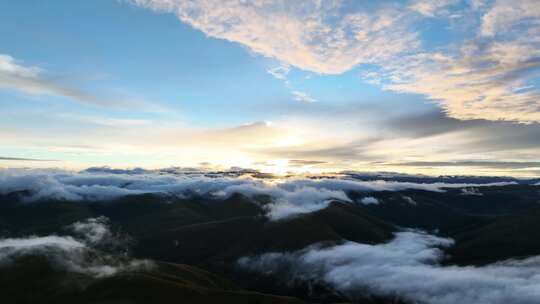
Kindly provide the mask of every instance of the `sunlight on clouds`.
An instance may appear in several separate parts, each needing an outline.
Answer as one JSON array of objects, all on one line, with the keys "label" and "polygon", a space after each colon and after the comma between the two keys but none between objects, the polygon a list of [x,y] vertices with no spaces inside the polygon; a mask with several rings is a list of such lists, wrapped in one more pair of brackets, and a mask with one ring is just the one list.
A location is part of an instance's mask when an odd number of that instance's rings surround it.
[{"label": "sunlight on clouds", "polygon": [[515,27],[522,26],[524,22],[531,22],[532,28],[525,29],[532,33],[538,29],[537,19],[540,18],[540,2],[533,0],[500,0],[482,17],[482,24],[481,33],[485,36],[493,36],[510,31]]},{"label": "sunlight on clouds", "polygon": [[175,0],[131,0],[136,4],[157,10],[176,13],[179,19],[211,37],[223,39],[243,44],[255,53],[274,58],[299,68],[320,73],[331,74],[342,73],[359,64],[384,60],[402,52],[417,44],[415,34],[405,31],[400,24],[407,22],[404,15],[390,6],[371,12],[345,13],[340,10],[341,1],[286,1],[282,0],[272,1],[243,1],[233,0],[223,1],[211,0],[197,1]]},{"label": "sunlight on clouds", "polygon": [[[538,175],[538,166],[515,169],[502,166],[467,166],[466,161],[509,162],[537,160],[540,150],[540,90],[540,3],[534,0],[451,0],[365,1],[336,0],[332,1],[238,0],[130,0],[139,6],[176,15],[181,21],[212,38],[222,39],[242,45],[251,53],[270,58],[257,63],[254,74],[263,66],[268,69],[259,71],[270,84],[261,81],[261,100],[249,104],[258,94],[244,96],[245,85],[231,75],[239,94],[224,96],[233,109],[224,113],[212,112],[210,105],[222,103],[220,87],[215,86],[216,96],[195,111],[191,104],[199,101],[189,98],[190,83],[186,84],[187,92],[175,106],[187,105],[186,117],[134,112],[130,107],[137,103],[121,98],[104,98],[58,81],[52,64],[42,69],[38,63],[23,61],[16,55],[0,54],[0,88],[32,96],[60,97],[79,102],[78,109],[74,105],[49,111],[21,109],[15,118],[11,117],[0,125],[1,155],[34,158],[62,159],[61,165],[80,168],[90,165],[166,167],[173,165],[191,165],[209,162],[217,166],[253,167],[277,174],[296,172],[348,169],[420,172],[468,172],[482,175],[490,173]],[[90,111],[79,103],[98,106],[129,105],[128,111]],[[441,112],[405,117],[411,112],[422,114],[425,99],[432,101]],[[283,81],[286,94],[300,102],[282,103],[283,91],[276,90],[275,81]],[[27,166],[24,161],[3,160],[1,166]],[[319,75],[310,80],[295,69],[312,72]],[[446,161],[464,162],[464,167],[440,165]],[[358,84],[358,93],[350,83],[363,80],[374,86]],[[414,162],[430,162],[437,165],[404,166]],[[411,105],[407,104],[412,98],[400,94],[419,94]],[[20,156],[10,152],[32,151]],[[457,22],[470,29],[456,28]],[[250,109],[236,111],[236,106]],[[32,166],[48,166],[43,163]]]},{"label": "sunlight on clouds", "polygon": [[[386,67],[387,71],[385,75],[387,82],[386,88],[395,91],[422,94],[438,102],[450,117],[467,120],[475,119],[502,120],[531,123],[540,121],[540,93],[534,89],[523,89],[530,71],[536,69],[540,66],[533,58],[540,50],[531,48],[527,50],[518,50],[514,46],[497,44],[485,49],[476,49],[476,45],[454,57],[441,54],[422,54],[395,63],[395,65]],[[527,57],[512,56],[511,52],[528,53]]]},{"label": "sunlight on clouds", "polygon": [[[136,4],[156,10],[175,13],[180,20],[212,37],[240,43],[255,53],[276,59],[290,66],[323,74],[341,74],[363,64],[373,64],[380,69],[379,73],[364,71],[369,82],[397,92],[421,94],[439,104],[450,117],[466,120],[475,119],[502,120],[526,123],[540,122],[540,93],[536,87],[530,87],[530,82],[539,75],[540,37],[540,5],[537,0],[499,1],[420,0],[403,2],[395,1],[358,6],[351,10],[342,9],[352,1],[240,1],[138,0],[131,0]],[[426,49],[422,40],[422,29],[417,26],[427,18],[457,19],[466,17],[477,27],[471,30],[476,36],[462,38],[458,45],[448,42],[446,46],[434,50]],[[314,101],[308,94],[292,89],[295,100]],[[268,70],[275,77],[284,80],[289,69]]]},{"label": "sunlight on clouds", "polygon": [[412,10],[429,17],[433,17],[439,13],[446,7],[453,4],[457,4],[461,1],[457,0],[416,0],[418,1],[413,1],[409,8]]},{"label": "sunlight on clouds", "polygon": [[291,172],[291,168],[288,165],[288,161],[285,159],[278,159],[274,160],[271,160],[267,161],[267,163],[261,166],[257,166],[265,172],[271,173],[277,175],[285,175],[289,172]]},{"label": "sunlight on clouds", "polygon": [[[83,129],[77,125],[78,116],[70,116],[73,132],[63,129],[49,129],[51,123],[45,119],[40,127],[29,130],[0,130],[4,150],[0,150],[0,156],[17,156],[4,148],[12,147],[11,151],[34,151],[33,154],[21,154],[33,159],[39,154],[42,158],[62,160],[53,166],[81,169],[90,166],[135,167],[159,168],[173,166],[194,166],[208,162],[223,169],[233,166],[258,169],[276,174],[311,172],[316,173],[343,170],[382,171],[435,174],[459,174],[466,172],[482,175],[496,174],[530,176],[538,173],[530,166],[521,170],[504,167],[450,166],[401,166],[402,162],[436,162],[470,160],[499,161],[515,161],[534,160],[540,151],[533,130],[511,125],[495,128],[486,122],[477,122],[468,127],[455,128],[456,121],[442,117],[435,121],[431,118],[406,117],[385,114],[384,119],[373,120],[382,116],[363,109],[358,112],[348,112],[318,117],[292,116],[271,122],[257,122],[225,128],[198,128],[186,124],[152,121],[146,124],[120,122],[114,125],[88,123],[86,118],[82,119]],[[51,163],[31,163],[20,161],[0,161],[0,166],[16,166],[50,167]],[[430,124],[436,124],[440,129],[427,129],[424,124],[414,125],[425,121]],[[85,137],[81,139],[79,130],[83,130]],[[490,141],[495,141],[497,145],[491,146]],[[55,131],[58,136],[49,136]]]},{"label": "sunlight on clouds", "polygon": [[382,72],[378,75],[372,72],[366,75],[373,83],[384,83],[386,88],[394,91],[420,94],[424,95],[440,104],[450,117],[466,120],[476,119],[497,120],[504,120],[525,123],[535,123],[540,121],[540,93],[534,85],[529,85],[529,81],[534,81],[540,74],[540,22],[540,5],[538,1],[520,0],[518,1],[498,1],[483,14],[479,36],[465,42],[455,51],[439,52],[432,53],[426,52],[396,59],[382,66]]}]

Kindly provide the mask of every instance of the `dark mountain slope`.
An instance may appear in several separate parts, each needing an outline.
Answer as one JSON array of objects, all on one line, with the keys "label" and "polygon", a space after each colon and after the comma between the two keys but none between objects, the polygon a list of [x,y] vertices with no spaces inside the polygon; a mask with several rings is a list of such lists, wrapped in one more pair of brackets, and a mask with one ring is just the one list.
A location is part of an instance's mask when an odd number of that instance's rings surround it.
[{"label": "dark mountain slope", "polygon": [[[334,201],[325,209],[280,220],[270,220],[265,215],[265,206],[269,201],[268,197],[262,196],[255,198],[256,202],[240,194],[221,200],[211,196],[195,196],[185,199],[164,195],[138,195],[105,202],[69,202],[52,200],[21,204],[16,195],[0,196],[0,237],[25,237],[31,235],[64,234],[66,225],[93,217],[104,216],[110,219],[111,228],[122,235],[128,235],[135,241],[131,243],[130,253],[137,258],[148,258],[169,263],[194,265],[198,268],[160,263],[160,271],[126,273],[112,277],[89,281],[80,275],[58,273],[30,263],[27,270],[0,273],[14,277],[21,285],[25,277],[35,275],[39,281],[26,283],[48,293],[34,297],[54,300],[70,298],[72,302],[93,303],[106,303],[105,298],[121,303],[166,302],[165,298],[154,297],[154,293],[170,295],[171,299],[182,299],[188,303],[235,302],[261,303],[291,300],[246,292],[201,269],[229,278],[243,288],[271,294],[293,295],[309,301],[324,303],[342,301],[348,298],[320,282],[281,281],[276,277],[250,273],[237,267],[237,258],[269,252],[287,252],[299,250],[315,243],[335,244],[348,240],[362,243],[377,244],[389,241],[400,228],[417,228],[455,239],[456,244],[446,250],[450,257],[445,264],[484,264],[511,258],[517,258],[540,254],[540,206],[540,186],[517,185],[500,187],[482,187],[475,189],[447,189],[443,193],[418,190],[348,193],[352,203]],[[364,205],[360,200],[367,196],[374,196],[379,204]],[[13,290],[10,296],[15,297],[22,287],[7,284],[0,287]],[[358,299],[359,303],[385,303],[384,299]],[[21,294],[32,296],[25,288]],[[73,283],[79,289],[73,294]]]},{"label": "dark mountain slope", "polygon": [[[477,195],[464,194],[463,189],[446,189],[446,192],[436,192],[417,190],[408,190],[396,192],[387,191],[369,194],[378,199],[380,203],[376,205],[369,205],[365,206],[371,215],[380,219],[403,227],[416,228],[432,231],[436,230],[445,235],[453,237],[464,231],[474,229],[486,225],[501,216],[516,214],[537,206],[540,199],[539,186],[512,185],[500,187],[484,187],[476,188]],[[349,193],[351,197],[358,199],[365,197],[366,193]]]},{"label": "dark mountain slope", "polygon": [[281,220],[271,221],[265,217],[263,208],[241,195],[234,195],[223,201],[205,198],[196,198],[185,200],[155,195],[128,196],[117,201],[96,203],[88,202],[80,203],[53,201],[30,203],[0,202],[0,231],[4,231],[5,236],[43,235],[56,233],[63,230],[65,225],[91,217],[104,216],[108,217],[115,228],[129,235],[137,241],[133,249],[136,256],[181,263],[200,264],[220,264],[223,260],[232,261],[246,254],[255,254],[270,251],[283,251],[298,250],[316,242],[349,240],[366,243],[380,243],[391,239],[394,226],[368,214],[361,206],[334,202],[328,208],[312,213]]},{"label": "dark mountain slope", "polygon": [[42,256],[27,256],[8,266],[3,267],[0,273],[0,289],[2,293],[2,300],[6,303],[175,303],[192,303],[197,304],[220,303],[302,303],[294,298],[274,296],[255,292],[248,292],[237,287],[227,280],[213,274],[191,266],[159,263],[155,270],[121,273],[110,277],[102,278],[93,278],[83,274],[73,273],[58,270],[51,266]]},{"label": "dark mountain slope", "polygon": [[[237,217],[185,225],[147,237],[138,238],[138,245],[135,251],[137,255],[178,262],[208,265],[233,262],[239,257],[250,254],[256,254],[271,251],[289,251],[301,249],[314,243],[326,241],[338,242],[344,240],[348,240],[366,243],[379,243],[392,239],[393,226],[370,216],[357,207],[336,202],[327,208],[310,214],[299,215],[293,218],[276,221],[271,221],[259,215]],[[222,201],[220,208],[226,206]]]},{"label": "dark mountain slope", "polygon": [[455,235],[456,244],[447,251],[451,256],[450,263],[467,264],[485,264],[511,258],[517,258],[535,255],[540,255],[540,206],[518,214],[499,217],[489,224],[475,229],[471,229]]}]

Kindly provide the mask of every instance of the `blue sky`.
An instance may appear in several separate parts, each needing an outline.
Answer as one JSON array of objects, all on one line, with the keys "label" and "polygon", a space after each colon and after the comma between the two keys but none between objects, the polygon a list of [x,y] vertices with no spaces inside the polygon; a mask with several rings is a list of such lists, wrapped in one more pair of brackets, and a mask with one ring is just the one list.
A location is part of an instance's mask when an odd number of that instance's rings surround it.
[{"label": "blue sky", "polygon": [[[182,118],[194,123],[222,125],[247,123],[269,118],[258,109],[272,107],[281,109],[280,113],[287,113],[289,107],[297,107],[292,102],[294,97],[284,83],[271,76],[267,70],[280,65],[279,61],[254,54],[241,45],[223,40],[209,38],[202,32],[182,23],[172,14],[158,13],[120,1],[100,0],[89,2],[55,1],[50,3],[26,1],[13,3],[3,2],[1,18],[9,26],[0,28],[0,34],[8,39],[3,42],[2,49],[5,54],[17,54],[16,59],[28,64],[52,70],[61,77],[72,78],[87,89],[105,92],[124,92],[128,95],[141,99],[147,99],[160,106],[186,115]],[[361,102],[393,98],[389,92],[383,92],[379,87],[359,82],[359,71],[355,70],[339,75],[319,75],[313,72],[296,69],[290,73],[290,80],[295,89],[307,92],[319,101],[332,103]],[[19,20],[32,20],[21,29]],[[238,113],[250,116],[242,118]],[[231,103],[236,104],[232,110]]]},{"label": "blue sky", "polygon": [[[412,0],[408,1],[261,1],[107,0],[85,1],[0,1],[0,109],[4,117],[0,122],[0,158],[55,159],[51,162],[0,160],[0,166],[55,166],[79,168],[96,165],[157,167],[168,166],[195,166],[202,162],[218,166],[248,166],[270,171],[355,169],[362,170],[395,170],[432,173],[462,170],[461,164],[477,174],[518,174],[515,164],[508,173],[508,163],[540,161],[537,131],[540,119],[537,57],[540,53],[537,1]],[[287,166],[289,160],[306,160],[306,166]],[[521,169],[525,175],[536,174],[538,167]],[[319,161],[317,167],[307,161]]]}]

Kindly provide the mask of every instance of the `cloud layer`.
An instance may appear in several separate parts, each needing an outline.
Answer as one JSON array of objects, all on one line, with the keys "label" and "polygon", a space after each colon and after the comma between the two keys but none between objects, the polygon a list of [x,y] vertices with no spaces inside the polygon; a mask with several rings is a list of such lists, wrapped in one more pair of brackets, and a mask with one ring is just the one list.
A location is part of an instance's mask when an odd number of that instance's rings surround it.
[{"label": "cloud layer", "polygon": [[123,271],[146,269],[153,267],[152,262],[145,260],[135,260],[106,253],[94,249],[109,242],[123,241],[113,239],[113,234],[109,229],[106,218],[91,218],[84,221],[75,223],[67,227],[77,236],[59,236],[55,235],[45,236],[33,236],[25,238],[10,238],[0,239],[0,268],[11,265],[17,258],[28,256],[45,256],[52,266],[64,271],[81,273],[96,277],[110,276]]},{"label": "cloud layer", "polygon": [[200,194],[215,199],[224,199],[237,192],[251,198],[263,195],[272,198],[271,204],[265,205],[268,217],[275,220],[300,214],[313,212],[327,207],[331,201],[352,202],[347,193],[352,191],[357,192],[395,191],[411,189],[440,192],[445,192],[444,188],[455,188],[510,185],[514,182],[506,182],[482,184],[444,183],[421,183],[382,181],[361,181],[332,178],[311,179],[307,178],[260,179],[245,176],[231,177],[227,172],[206,174],[202,172],[193,171],[181,172],[164,170],[150,171],[139,169],[130,171],[94,168],[81,172],[75,172],[56,170],[36,170],[8,169],[0,170],[0,194],[28,191],[24,196],[25,200],[32,201],[55,199],[74,201],[97,201],[112,200],[123,196],[149,193],[187,197]]},{"label": "cloud layer", "polygon": [[451,246],[454,241],[416,231],[397,232],[395,239],[386,244],[371,245],[348,242],[333,247],[311,246],[301,251],[290,253],[269,253],[254,257],[242,257],[238,262],[241,267],[269,274],[285,274],[289,279],[322,280],[353,299],[367,291],[379,296],[400,297],[414,302],[436,304],[473,303],[484,304],[523,303],[537,303],[540,292],[540,257],[534,257],[523,260],[509,260],[481,267],[442,266],[438,264],[444,256],[440,248]]}]

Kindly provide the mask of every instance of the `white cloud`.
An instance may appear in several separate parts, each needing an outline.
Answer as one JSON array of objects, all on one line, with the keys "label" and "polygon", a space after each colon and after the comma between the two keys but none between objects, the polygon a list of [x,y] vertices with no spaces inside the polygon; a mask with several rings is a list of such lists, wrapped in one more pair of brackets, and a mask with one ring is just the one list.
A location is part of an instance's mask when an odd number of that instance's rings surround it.
[{"label": "white cloud", "polygon": [[483,192],[482,194],[477,188],[473,187],[469,187],[467,188],[463,188],[461,194],[461,195],[478,196],[483,196]]},{"label": "white cloud", "polygon": [[[78,173],[58,170],[32,170],[4,169],[0,172],[0,195],[20,191],[31,191],[26,200],[33,201],[52,199],[58,199],[72,201],[97,201],[110,200],[128,195],[151,193],[180,196],[207,195],[217,198],[225,198],[235,193],[240,193],[251,198],[262,195],[270,196],[272,203],[265,206],[268,218],[275,220],[283,219],[300,214],[312,212],[326,208],[332,200],[351,202],[346,193],[350,191],[361,192],[394,191],[409,189],[416,189],[428,191],[444,192],[444,188],[482,187],[510,185],[515,183],[508,182],[481,184],[433,183],[429,184],[383,181],[360,181],[333,179],[305,179],[297,178],[270,180],[239,177],[229,177],[225,174],[213,173],[213,178],[201,174],[160,171],[145,171],[135,170],[130,172],[104,173],[98,171],[93,173],[83,171]],[[95,230],[103,223],[96,222],[86,224],[77,228],[88,232],[94,231],[97,237],[103,236]]]},{"label": "white cloud", "polygon": [[277,79],[280,80],[286,80],[287,76],[290,71],[290,66],[286,65],[282,65],[268,69],[267,72]]},{"label": "white cloud", "polygon": [[457,54],[427,53],[419,54],[405,58],[385,66],[385,71],[380,74],[381,78],[374,80],[386,84],[385,88],[400,92],[422,94],[435,101],[444,109],[448,116],[464,120],[480,119],[491,120],[502,120],[526,123],[532,123],[540,121],[540,94],[538,90],[532,89],[523,89],[531,75],[540,68],[540,62],[536,59],[540,52],[540,40],[534,42],[528,38],[522,37],[512,41],[500,42],[496,41],[486,42],[479,44],[473,43],[464,45]]},{"label": "white cloud", "polygon": [[100,126],[113,127],[123,127],[130,128],[139,126],[146,127],[154,121],[142,119],[118,118],[114,118],[103,116],[80,115],[69,113],[61,113],[56,116],[60,119],[66,119],[76,121],[74,122],[89,124]]},{"label": "white cloud", "polygon": [[346,71],[359,64],[381,61],[407,50],[417,45],[416,34],[406,31],[407,20],[400,11],[391,6],[377,9],[373,11],[363,11],[347,13],[341,10],[342,0],[326,1],[311,0],[307,1],[263,0],[251,1],[229,0],[224,1],[212,0],[195,1],[185,0],[131,0],[136,4],[157,10],[176,13],[179,19],[211,37],[224,39],[244,45],[252,51],[305,70],[328,74],[338,74]]},{"label": "white cloud", "polygon": [[506,35],[517,27],[525,27],[525,31],[531,31],[540,27],[538,20],[540,17],[540,3],[536,0],[498,0],[495,4],[482,18],[481,34],[487,36]]},{"label": "white cloud", "polygon": [[107,239],[111,238],[112,236],[111,232],[108,226],[108,218],[102,216],[97,218],[92,218],[82,221],[76,222],[69,226],[73,231],[79,235],[83,236],[86,241],[90,244],[98,244],[102,242]]},{"label": "white cloud", "polygon": [[95,250],[93,246],[98,245],[105,240],[106,235],[112,235],[108,227],[103,223],[108,220],[105,218],[91,218],[82,222],[78,222],[73,224],[68,227],[74,230],[82,238],[75,238],[71,236],[58,236],[54,235],[44,236],[33,236],[25,238],[8,238],[0,239],[0,268],[4,266],[9,265],[19,257],[38,255],[46,257],[53,267],[66,271],[81,273],[97,277],[111,276],[120,272],[133,270],[148,269],[153,267],[153,263],[147,260],[139,260],[126,258],[125,256],[116,256],[112,254],[108,254]]},{"label": "white cloud", "polygon": [[459,2],[459,0],[416,0],[408,7],[412,10],[429,17],[433,17],[437,15],[441,10],[450,5],[455,4]]},{"label": "white cloud", "polygon": [[416,206],[417,204],[417,202],[409,196],[402,196],[403,199],[409,204],[413,206]]},{"label": "white cloud", "polygon": [[370,196],[368,196],[361,199],[360,202],[365,205],[378,205],[380,203],[378,199],[374,197]]},{"label": "white cloud", "polygon": [[316,99],[315,99],[306,93],[305,92],[297,91],[293,91],[291,92],[293,95],[295,100],[303,102],[309,102],[307,103],[316,102]]},{"label": "white cloud", "polygon": [[540,295],[540,257],[534,257],[519,261],[509,260],[481,267],[467,266],[439,266],[439,261],[444,257],[440,247],[448,247],[454,244],[452,240],[413,231],[397,233],[395,239],[385,244],[371,245],[348,242],[333,247],[311,246],[301,251],[290,253],[269,253],[254,257],[242,257],[238,263],[243,267],[268,274],[272,274],[284,269],[288,271],[289,278],[322,280],[354,299],[356,295],[365,295],[366,291],[377,295],[395,298],[396,295],[415,303],[444,304],[467,303],[490,304],[519,303],[527,304],[537,303]]},{"label": "white cloud", "polygon": [[[382,66],[381,77],[368,77],[372,82],[385,83],[387,88],[395,91],[420,94],[424,95],[438,103],[450,117],[464,120],[481,119],[498,121],[502,120],[526,123],[535,123],[540,121],[540,91],[530,84],[540,73],[540,4],[534,0],[504,1],[494,1],[491,5],[476,3],[471,4],[477,15],[470,13],[470,18],[480,16],[478,33],[475,37],[449,45],[437,52],[429,51],[392,60]],[[439,2],[420,2],[430,8]]]},{"label": "white cloud", "polygon": [[295,101],[308,102],[306,103],[316,102],[316,100],[307,93],[300,91],[296,90],[291,82],[287,77],[288,73],[290,72],[291,68],[288,64],[281,64],[280,66],[274,67],[267,70],[267,72],[277,79],[283,81],[285,87],[289,90],[293,97]]},{"label": "white cloud", "polygon": [[16,248],[22,250],[31,249],[44,246],[51,246],[58,247],[64,250],[70,250],[76,248],[82,248],[86,245],[70,237],[47,236],[45,237],[32,237],[24,239],[3,239],[0,243],[0,249],[12,248]]},{"label": "white cloud", "polygon": [[25,67],[16,63],[14,58],[8,55],[4,54],[0,54],[0,70],[3,73],[2,78],[6,77],[7,79],[7,74],[11,75],[15,77],[37,77],[42,71],[42,69],[35,67]]}]

